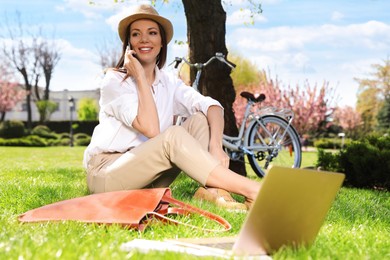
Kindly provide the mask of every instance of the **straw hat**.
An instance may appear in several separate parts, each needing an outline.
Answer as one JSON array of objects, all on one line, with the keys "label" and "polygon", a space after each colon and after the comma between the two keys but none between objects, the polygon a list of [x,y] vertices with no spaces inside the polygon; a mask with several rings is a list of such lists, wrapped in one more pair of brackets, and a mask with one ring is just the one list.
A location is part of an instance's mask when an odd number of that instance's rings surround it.
[{"label": "straw hat", "polygon": [[170,21],[167,19],[159,15],[158,13],[152,6],[148,5],[140,5],[133,11],[131,15],[128,16],[120,21],[118,27],[118,31],[120,38],[122,42],[125,40],[126,35],[126,31],[129,25],[133,22],[140,19],[149,19],[154,21],[161,25],[164,29],[166,36],[167,43],[169,43],[173,36],[173,27]]}]

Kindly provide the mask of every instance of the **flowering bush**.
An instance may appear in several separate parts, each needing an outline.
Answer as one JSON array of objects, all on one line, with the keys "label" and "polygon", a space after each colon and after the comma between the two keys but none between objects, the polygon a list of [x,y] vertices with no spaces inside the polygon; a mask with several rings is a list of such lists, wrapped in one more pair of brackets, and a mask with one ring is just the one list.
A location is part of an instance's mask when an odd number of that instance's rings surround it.
[{"label": "flowering bush", "polygon": [[308,83],[303,87],[298,86],[294,87],[289,86],[282,88],[278,81],[268,80],[263,71],[263,75],[261,82],[257,84],[236,87],[236,99],[233,105],[233,109],[235,113],[236,120],[238,125],[241,125],[245,111],[246,99],[238,95],[243,91],[247,91],[257,95],[264,93],[267,99],[260,105],[265,106],[272,106],[280,108],[287,108],[292,110],[295,115],[293,123],[294,126],[300,135],[308,133],[316,133],[322,127],[324,122],[327,122],[328,118],[332,113],[334,109],[331,105],[333,100],[334,92],[326,82],[320,87],[317,86],[311,87]]}]

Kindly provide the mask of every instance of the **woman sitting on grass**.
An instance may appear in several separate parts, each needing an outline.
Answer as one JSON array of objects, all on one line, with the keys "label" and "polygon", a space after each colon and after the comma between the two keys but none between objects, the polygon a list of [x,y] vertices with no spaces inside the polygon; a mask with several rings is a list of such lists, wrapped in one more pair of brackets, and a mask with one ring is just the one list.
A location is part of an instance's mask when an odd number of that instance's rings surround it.
[{"label": "woman sitting on grass", "polygon": [[[173,27],[169,20],[159,15],[155,9],[148,5],[141,5],[134,13],[120,21],[118,28],[120,38],[123,44],[121,57],[116,67],[107,71],[101,83],[101,90],[99,124],[94,131],[91,142],[85,151],[84,163],[87,173],[87,183],[91,193],[158,187],[168,187],[182,171],[203,186],[195,193],[195,197],[213,202],[231,209],[247,209],[258,193],[260,183],[237,174],[228,169],[229,158],[222,149],[223,122],[223,110],[219,102],[209,97],[205,97],[183,83],[180,79],[162,70],[167,56],[167,46],[173,35]],[[246,197],[246,205],[235,201],[228,192],[232,192]],[[181,126],[173,126],[173,116],[182,116],[188,118]]]}]

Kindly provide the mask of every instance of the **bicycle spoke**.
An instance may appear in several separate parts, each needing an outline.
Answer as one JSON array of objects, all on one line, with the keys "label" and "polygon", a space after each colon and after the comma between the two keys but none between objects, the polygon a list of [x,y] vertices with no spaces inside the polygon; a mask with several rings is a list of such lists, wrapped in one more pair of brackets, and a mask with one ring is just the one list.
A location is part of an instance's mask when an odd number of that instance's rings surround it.
[{"label": "bicycle spoke", "polygon": [[[276,116],[264,116],[264,117],[251,126],[248,147],[259,148],[253,152],[255,152],[255,156],[248,156],[248,159],[252,167],[258,176],[262,176],[267,173],[267,169],[273,165],[288,167],[300,167],[301,159],[301,154],[300,141],[294,129],[283,119]],[[266,145],[261,150],[261,146],[256,146],[256,144]]]}]

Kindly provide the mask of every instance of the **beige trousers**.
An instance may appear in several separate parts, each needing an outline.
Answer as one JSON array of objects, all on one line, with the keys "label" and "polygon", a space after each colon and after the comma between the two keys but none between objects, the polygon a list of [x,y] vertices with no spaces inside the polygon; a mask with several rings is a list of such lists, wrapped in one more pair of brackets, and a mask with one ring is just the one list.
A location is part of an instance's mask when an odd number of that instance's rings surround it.
[{"label": "beige trousers", "polygon": [[210,173],[219,163],[208,151],[209,140],[210,136],[207,119],[203,113],[196,113],[185,121],[181,126],[173,126],[169,128],[164,132],[140,145],[124,153],[104,153],[93,156],[88,163],[87,172],[87,184],[91,193],[97,193],[121,190],[137,189],[155,187],[168,187],[175,179],[182,170],[190,177],[204,186]]}]

